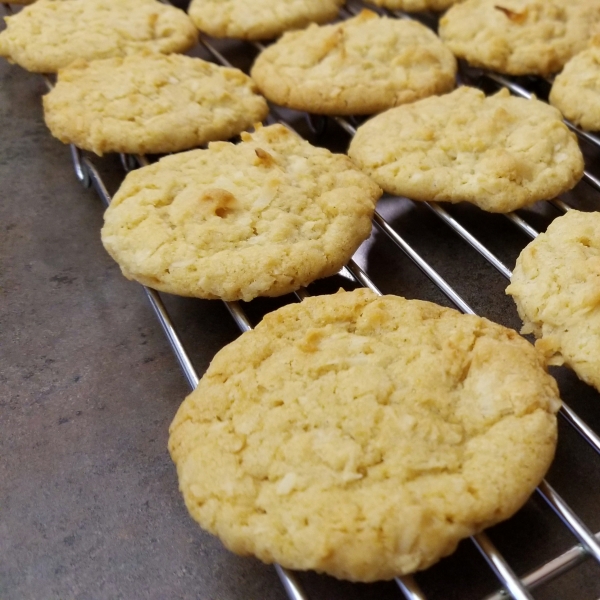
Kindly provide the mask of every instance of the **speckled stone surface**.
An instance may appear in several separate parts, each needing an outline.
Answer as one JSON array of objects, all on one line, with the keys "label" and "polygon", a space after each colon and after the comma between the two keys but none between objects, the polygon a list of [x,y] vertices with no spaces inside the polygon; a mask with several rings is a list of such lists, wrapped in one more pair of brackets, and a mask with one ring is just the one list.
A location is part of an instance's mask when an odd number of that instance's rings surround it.
[{"label": "speckled stone surface", "polygon": [[[68,148],[51,138],[43,123],[40,96],[46,91],[42,79],[0,61],[0,562],[0,599],[144,599],[277,600],[287,598],[273,568],[226,552],[217,540],[202,532],[186,514],[166,447],[168,424],[189,388],[140,287],[123,279],[118,268],[100,246],[99,235],[103,208],[94,191],[82,188],[73,175]],[[512,301],[503,294],[506,281],[424,207],[385,199],[380,208],[402,235],[483,315],[517,328],[519,323]],[[523,574],[573,545],[575,540],[537,496],[514,518],[489,532],[516,571]],[[558,454],[548,478],[592,530],[600,530],[600,458],[562,421]],[[164,297],[198,372],[202,373],[215,352],[239,333],[222,303]],[[498,585],[471,543],[466,540],[455,555],[416,578],[430,599],[481,599]],[[358,257],[382,291],[450,304],[413,264],[377,231]],[[460,206],[449,209],[511,267],[527,239],[502,217]],[[308,573],[299,576],[311,599],[382,600],[402,597],[395,584],[353,585]],[[590,561],[535,592],[535,598],[580,600],[600,597],[600,567]],[[600,432],[600,397],[563,368],[557,373],[563,396],[595,429]],[[109,157],[97,162],[111,192],[115,190],[122,172],[118,159]],[[583,183],[566,199],[588,207],[600,202]],[[539,207],[523,213],[531,223],[544,229],[554,209]],[[282,301],[258,300],[247,307],[253,321]],[[346,281],[340,276],[311,287],[312,292],[333,291]],[[339,133],[326,143],[341,147],[348,141]],[[241,63],[250,59],[244,51],[238,53]]]}]

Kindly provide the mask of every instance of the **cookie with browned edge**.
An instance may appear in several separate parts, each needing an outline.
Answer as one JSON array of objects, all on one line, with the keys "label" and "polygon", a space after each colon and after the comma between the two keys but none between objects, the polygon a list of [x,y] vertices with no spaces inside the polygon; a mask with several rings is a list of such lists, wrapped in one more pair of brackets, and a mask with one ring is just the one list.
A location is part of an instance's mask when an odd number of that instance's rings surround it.
[{"label": "cookie with browned edge", "polygon": [[600,213],[571,210],[564,215],[554,220],[545,233],[542,233],[523,250],[518,258],[507,291],[513,298],[523,322],[522,333],[533,333],[538,339],[536,345],[548,358],[552,364],[565,364],[572,368],[582,380],[600,390]]},{"label": "cookie with browned edge", "polygon": [[391,578],[425,568],[453,551],[460,540],[512,515],[529,497],[552,462],[556,441],[556,412],[560,405],[556,384],[545,370],[542,356],[515,332],[487,320],[429,303],[360,291],[306,299],[268,314],[254,330],[244,334],[217,354],[194,392],[183,402],[170,428],[169,450],[178,470],[180,488],[190,515],[234,552],[293,569],[311,569],[344,579],[367,581]]},{"label": "cookie with browned edge", "polygon": [[258,94],[255,83],[239,69],[221,67],[209,62],[179,54],[163,55],[156,52],[94,61],[77,61],[59,72],[56,86],[43,98],[45,119],[53,135],[62,141],[96,153],[117,152],[138,154],[175,152],[192,148],[213,140],[225,140],[263,120],[269,112],[264,98]]},{"label": "cookie with browned edge", "polygon": [[454,5],[440,20],[439,32],[440,36],[457,57],[465,59],[472,65],[514,75],[536,75],[547,76],[560,70],[571,57],[585,48],[590,37],[599,31],[600,17],[600,0],[467,0]]},{"label": "cookie with browned edge", "polygon": [[451,52],[430,29],[415,21],[380,17],[371,11],[364,10],[358,16],[336,24],[320,26],[312,25],[305,30],[287,33],[258,56],[251,72],[261,91],[269,100],[287,107],[319,114],[371,114],[434,94],[450,91],[455,86],[456,60]]},{"label": "cookie with browned edge", "polygon": [[272,39],[291,29],[300,29],[314,22],[321,23],[335,19],[344,0],[192,0],[188,9],[188,13],[200,31],[219,38],[225,37],[252,40]]},{"label": "cookie with browned edge", "polygon": [[573,187],[583,175],[584,162],[576,138],[566,127],[558,110],[536,99],[528,100],[511,96],[506,89],[488,98],[476,88],[462,87],[444,96],[436,96],[388,110],[359,127],[349,149],[349,156],[377,181],[385,191],[415,200],[428,201],[470,202],[489,212],[508,212],[531,204],[539,200],[551,199]]},{"label": "cookie with browned edge", "polygon": [[371,232],[371,217],[382,190],[345,156],[315,147],[281,125],[259,128],[254,134],[242,133],[242,143],[211,142],[206,150],[194,150],[165,157],[156,163],[128,174],[105,214],[102,241],[127,277],[157,289],[180,295],[231,300],[249,300],[259,295],[275,296],[291,292],[317,279],[337,272]]},{"label": "cookie with browned edge", "polygon": [[13,16],[5,17],[7,27],[0,35],[0,55],[30,71],[39,72],[55,72],[80,58],[90,60],[120,56],[146,51],[158,52],[166,54],[185,51],[197,43],[197,31],[188,16],[181,10],[154,0],[38,0]]}]

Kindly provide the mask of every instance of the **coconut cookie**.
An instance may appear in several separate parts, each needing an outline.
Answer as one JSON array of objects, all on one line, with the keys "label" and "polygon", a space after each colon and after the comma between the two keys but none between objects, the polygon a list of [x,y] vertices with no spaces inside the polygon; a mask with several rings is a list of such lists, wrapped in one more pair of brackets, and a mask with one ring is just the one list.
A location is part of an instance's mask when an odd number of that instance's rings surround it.
[{"label": "coconut cookie", "polygon": [[[561,111],[564,116],[578,126],[586,130],[596,131],[600,130],[600,45],[592,45],[587,49],[578,54],[567,63],[564,69],[555,79],[549,97],[550,102]],[[595,43],[600,44],[600,37]]]},{"label": "coconut cookie", "polygon": [[401,10],[409,12],[427,11],[428,10],[439,12],[445,10],[457,2],[463,1],[461,0],[370,0],[371,3],[392,10]]},{"label": "coconut cookie", "polygon": [[597,31],[600,20],[600,0],[467,0],[453,6],[440,20],[439,34],[457,57],[466,59],[472,65],[514,75],[548,75],[559,71],[571,57],[585,48],[590,37]]},{"label": "coconut cookie", "polygon": [[313,22],[320,23],[335,19],[344,0],[192,0],[188,9],[188,13],[199,30],[215,37],[226,37],[250,40],[273,39],[288,30],[302,28]]},{"label": "coconut cookie", "polygon": [[373,181],[357,169],[347,157],[314,147],[281,125],[273,125],[242,136],[242,143],[212,142],[206,150],[197,150],[166,157],[152,165],[132,172],[126,178],[106,213],[102,236],[105,247],[120,265],[125,276],[157,289],[181,295],[230,300],[249,300],[259,295],[276,296],[290,292],[317,279],[336,273],[370,234],[372,210],[382,191]]},{"label": "coconut cookie", "polygon": [[550,199],[573,187],[583,174],[584,163],[576,138],[566,127],[559,112],[543,102],[512,97],[506,89],[489,98],[475,88],[462,87],[448,95],[429,98],[390,110],[375,117],[360,127],[350,145],[349,156],[362,168],[374,178],[385,191],[415,200],[428,201],[470,202],[489,212],[508,212],[544,199]]},{"label": "coconut cookie", "polygon": [[526,501],[551,463],[556,441],[556,413],[560,403],[555,382],[545,371],[541,354],[515,332],[483,319],[429,303],[390,296],[379,297],[366,290],[310,298],[268,314],[254,331],[246,333],[217,354],[196,390],[184,401],[171,426],[169,448],[178,471],[180,487],[191,516],[238,554],[247,554],[294,569],[313,569],[344,579],[367,581],[391,578],[425,568],[451,552],[461,539],[512,515]]},{"label": "coconut cookie", "polygon": [[15,15],[5,18],[7,27],[0,35],[0,54],[30,71],[39,72],[55,72],[79,58],[90,60],[120,56],[146,51],[165,53],[183,52],[197,43],[197,31],[189,18],[183,11],[154,0],[39,0]]},{"label": "coconut cookie", "polygon": [[71,143],[100,155],[106,152],[141,153],[164,153],[185,150],[212,140],[229,138],[267,117],[268,109],[266,101],[257,94],[254,82],[240,71],[182,55],[149,54],[114,58],[89,62],[77,61],[69,67],[60,70],[57,83],[53,90],[43,98],[46,123],[54,136],[66,143]]},{"label": "coconut cookie", "polygon": [[303,31],[289,32],[259,55],[250,73],[267,99],[284,106],[319,114],[371,114],[433,94],[447,92],[455,87],[456,59],[432,31],[415,21],[382,18],[370,11],[363,10],[358,16],[338,24],[322,26],[312,25]]},{"label": "coconut cookie", "polygon": [[533,333],[538,339],[536,346],[546,354],[552,364],[568,364],[582,380],[600,390],[600,212],[587,213],[572,210],[554,220],[545,233],[541,234],[525,248],[518,258],[507,292],[515,300],[519,314],[524,322],[523,333]]}]

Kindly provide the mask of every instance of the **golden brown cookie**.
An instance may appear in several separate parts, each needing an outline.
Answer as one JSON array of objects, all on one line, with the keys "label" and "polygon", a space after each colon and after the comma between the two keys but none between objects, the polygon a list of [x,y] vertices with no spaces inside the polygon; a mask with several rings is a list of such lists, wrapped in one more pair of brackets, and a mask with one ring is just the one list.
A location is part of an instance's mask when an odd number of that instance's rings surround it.
[{"label": "golden brown cookie", "polygon": [[319,114],[371,114],[430,95],[449,91],[455,87],[456,59],[432,31],[415,21],[379,17],[373,12],[364,10],[357,16],[337,24],[321,26],[313,25],[302,31],[289,32],[259,55],[251,72],[261,91],[269,100],[287,107]]},{"label": "golden brown cookie", "polygon": [[565,66],[562,72],[558,74],[553,83],[549,98],[551,104],[558,108],[564,116],[578,126],[586,130],[596,131],[600,130],[600,38],[596,38],[594,45],[574,56]]},{"label": "golden brown cookie", "polygon": [[387,192],[421,201],[470,202],[489,212],[508,212],[544,199],[550,199],[572,188],[583,175],[583,158],[575,137],[566,127],[559,112],[544,102],[513,97],[505,90],[487,98],[482,91],[473,88],[462,87],[448,95],[429,98],[392,109],[373,118],[360,127],[350,145],[349,156]]},{"label": "golden brown cookie", "polygon": [[146,51],[165,53],[183,52],[197,43],[197,32],[192,22],[183,11],[154,0],[39,0],[15,15],[5,18],[7,27],[0,35],[0,55],[30,71],[39,72],[55,72],[80,58],[90,60],[120,56]]},{"label": "golden brown cookie", "polygon": [[242,133],[242,143],[211,142],[207,150],[196,150],[165,157],[155,164],[129,173],[106,212],[102,238],[105,247],[120,265],[125,276],[157,289],[181,295],[230,300],[249,300],[259,295],[276,296],[290,292],[315,280],[336,273],[371,232],[371,217],[381,190],[370,178],[358,170],[348,158],[311,145],[281,125],[259,128],[254,134]]},{"label": "golden brown cookie", "polygon": [[100,154],[107,152],[140,153],[164,153],[185,150],[213,140],[227,139],[263,120],[269,112],[266,101],[256,93],[256,87],[250,78],[237,69],[221,67],[203,60],[182,55],[164,55],[155,53],[91,61],[77,61],[69,67],[60,70],[57,83],[53,90],[43,98],[46,123],[54,136],[63,141]]},{"label": "golden brown cookie", "polygon": [[207,530],[219,536],[230,550],[295,569],[312,569],[345,579],[367,581],[390,578],[425,568],[454,550],[459,540],[512,515],[524,503],[544,475],[552,459],[556,441],[556,413],[560,403],[555,382],[545,371],[542,356],[515,332],[486,320],[429,303],[359,291],[306,299],[268,314],[255,330],[244,334],[217,354],[196,390],[184,401],[171,426],[169,448],[178,471],[180,487],[190,514]]},{"label": "golden brown cookie", "polygon": [[320,23],[335,19],[344,0],[192,0],[188,9],[188,13],[199,30],[215,37],[226,37],[253,40],[272,39],[289,30],[302,28],[313,22]]},{"label": "golden brown cookie", "polygon": [[467,0],[453,6],[440,20],[439,34],[457,57],[466,59],[472,65],[514,75],[536,74],[546,76],[561,70],[564,64],[574,55],[584,49],[590,37],[597,31],[600,20],[600,0]]},{"label": "golden brown cookie", "polygon": [[582,380],[600,390],[600,213],[571,210],[564,215],[554,220],[545,233],[541,234],[525,248],[518,258],[507,293],[512,295],[524,324],[521,332],[534,334],[538,340],[535,345],[548,357],[552,364],[565,364],[571,367]]}]

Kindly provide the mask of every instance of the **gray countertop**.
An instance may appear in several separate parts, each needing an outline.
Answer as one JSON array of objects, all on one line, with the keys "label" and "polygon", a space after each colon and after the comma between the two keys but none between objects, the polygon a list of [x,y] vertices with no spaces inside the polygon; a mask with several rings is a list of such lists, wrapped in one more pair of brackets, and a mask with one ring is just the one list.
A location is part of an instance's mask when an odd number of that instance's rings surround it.
[{"label": "gray countertop", "polygon": [[[40,97],[46,91],[41,77],[0,61],[0,529],[0,597],[4,599],[198,598],[216,600],[286,598],[273,567],[228,553],[215,538],[201,531],[187,514],[177,487],[176,473],[166,450],[168,424],[189,388],[139,285],[126,281],[99,241],[103,208],[94,191],[80,186],[73,173],[68,148],[52,138],[44,126]],[[480,314],[518,329],[519,323],[512,301],[503,294],[506,281],[424,207],[384,200],[380,210]],[[490,530],[490,536],[519,574],[525,573],[575,544],[574,538],[536,495],[513,519]],[[600,458],[568,425],[561,421],[559,449],[548,478],[592,530],[600,531]],[[223,303],[166,297],[165,302],[201,375],[216,351],[239,334]],[[417,578],[429,599],[480,598],[498,587],[487,566],[469,541],[464,541],[454,555]],[[359,260],[383,291],[450,304],[413,263],[377,232],[359,254]],[[451,209],[510,266],[528,239],[503,217],[483,214],[471,206]],[[600,567],[590,560],[535,592],[535,598],[597,599],[600,595]],[[299,576],[312,598],[382,599],[402,597],[394,584],[354,585],[309,573]],[[557,369],[562,395],[596,430],[600,432],[600,398],[565,369]],[[94,159],[113,192],[123,174],[118,158]],[[588,208],[600,202],[600,196],[583,183],[563,199]],[[521,213],[542,230],[556,212],[543,206]],[[278,300],[255,301],[247,308],[254,321],[279,304]],[[345,282],[337,276],[314,286],[314,292],[331,291]],[[319,143],[344,144],[344,137],[330,124],[334,137]]]}]

